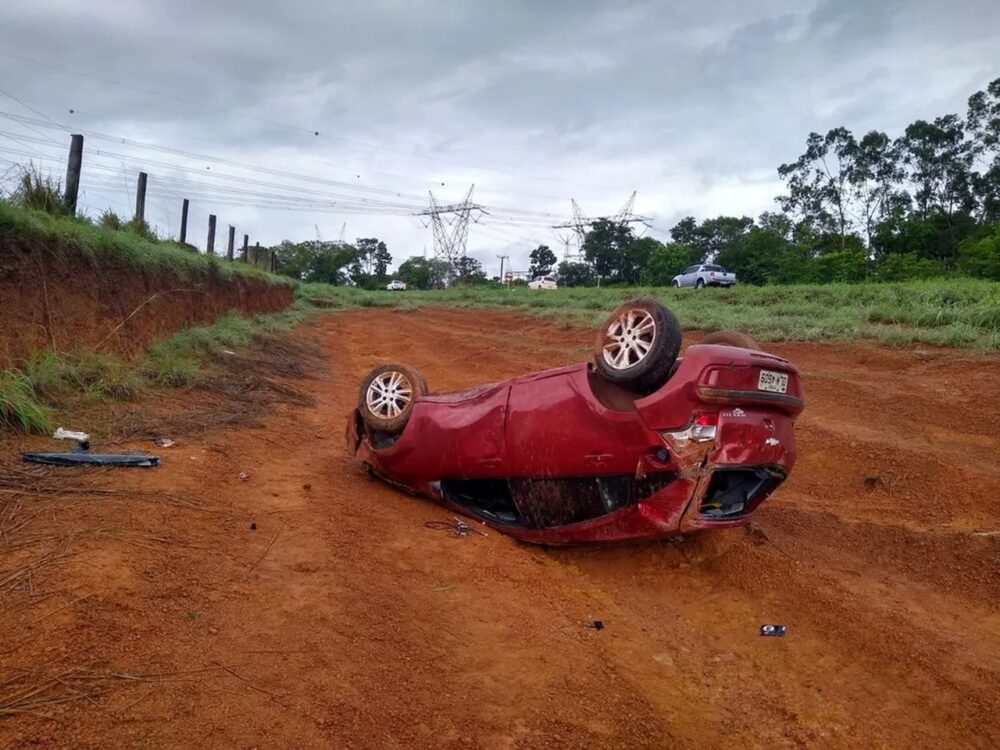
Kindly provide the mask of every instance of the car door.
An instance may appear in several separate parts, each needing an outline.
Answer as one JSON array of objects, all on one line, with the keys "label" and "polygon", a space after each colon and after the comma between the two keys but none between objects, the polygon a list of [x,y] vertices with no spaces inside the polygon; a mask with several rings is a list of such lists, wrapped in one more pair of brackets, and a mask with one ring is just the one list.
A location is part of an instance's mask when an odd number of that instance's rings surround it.
[{"label": "car door", "polygon": [[700,265],[694,265],[685,269],[680,280],[680,287],[691,287],[695,285],[698,272],[700,268]]}]

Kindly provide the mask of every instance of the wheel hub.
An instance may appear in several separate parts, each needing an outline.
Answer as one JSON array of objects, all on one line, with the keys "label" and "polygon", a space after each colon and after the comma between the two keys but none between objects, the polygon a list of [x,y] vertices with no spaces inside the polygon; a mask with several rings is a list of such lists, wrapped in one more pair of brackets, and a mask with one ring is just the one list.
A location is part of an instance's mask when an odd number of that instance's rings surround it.
[{"label": "wheel hub", "polygon": [[631,309],[624,312],[613,321],[606,331],[603,353],[604,360],[612,369],[621,370],[633,367],[645,359],[652,347],[656,334],[656,324],[652,315],[644,309]]},{"label": "wheel hub", "polygon": [[412,386],[409,380],[404,374],[397,371],[389,371],[380,374],[373,379],[369,385],[366,394],[366,403],[371,413],[380,418],[389,419],[400,416],[412,399]]}]

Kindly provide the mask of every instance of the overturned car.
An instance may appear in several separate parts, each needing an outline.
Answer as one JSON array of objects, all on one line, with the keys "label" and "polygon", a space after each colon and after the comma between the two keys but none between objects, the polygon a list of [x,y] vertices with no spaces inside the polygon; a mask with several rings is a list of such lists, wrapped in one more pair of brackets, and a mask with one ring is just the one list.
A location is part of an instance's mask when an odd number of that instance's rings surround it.
[{"label": "overturned car", "polygon": [[378,477],[402,489],[431,498],[519,539],[544,544],[569,544],[651,538],[748,523],[753,513],[789,475],[795,461],[794,420],[804,407],[799,371],[787,360],[762,351],[750,337],[729,331],[710,334],[679,356],[682,331],[674,315],[655,300],[632,300],[619,307],[599,329],[592,361],[528,375],[455,393],[430,394],[425,379],[411,367],[394,363],[378,366],[362,381],[358,407],[350,415],[347,428],[348,448]]}]

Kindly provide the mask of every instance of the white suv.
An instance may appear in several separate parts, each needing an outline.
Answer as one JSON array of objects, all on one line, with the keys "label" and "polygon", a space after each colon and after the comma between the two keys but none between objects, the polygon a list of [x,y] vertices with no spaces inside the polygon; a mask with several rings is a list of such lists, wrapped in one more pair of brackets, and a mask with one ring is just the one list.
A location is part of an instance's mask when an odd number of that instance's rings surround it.
[{"label": "white suv", "polygon": [[393,280],[387,285],[386,289],[389,291],[405,291],[407,287],[405,283],[399,280]]},{"label": "white suv", "polygon": [[528,283],[528,289],[557,289],[557,282],[554,276],[540,276]]}]

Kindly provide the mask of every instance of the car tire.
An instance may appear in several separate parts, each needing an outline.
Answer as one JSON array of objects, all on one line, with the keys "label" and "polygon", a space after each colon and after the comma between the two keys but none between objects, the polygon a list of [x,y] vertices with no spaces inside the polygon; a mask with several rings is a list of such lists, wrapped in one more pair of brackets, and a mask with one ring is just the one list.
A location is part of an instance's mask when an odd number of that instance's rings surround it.
[{"label": "car tire", "polygon": [[414,368],[400,364],[384,364],[375,368],[363,379],[358,398],[358,408],[364,422],[371,430],[390,435],[397,435],[403,431],[411,415],[416,399],[429,393],[427,383],[423,376]]},{"label": "car tire", "polygon": [[752,337],[746,333],[727,330],[712,332],[702,338],[699,344],[706,344],[723,345],[752,350],[761,350],[760,344]]},{"label": "car tire", "polygon": [[696,282],[696,288],[703,288],[705,287],[705,283],[703,279],[699,278]]},{"label": "car tire", "polygon": [[672,287],[675,288],[680,288],[680,284],[678,281],[674,280],[672,283]]},{"label": "car tire", "polygon": [[677,358],[681,342],[681,328],[676,318],[670,310],[654,299],[636,299],[623,303],[604,322],[598,332],[594,347],[594,361],[597,371],[608,381],[632,390],[651,391],[665,383]]}]

